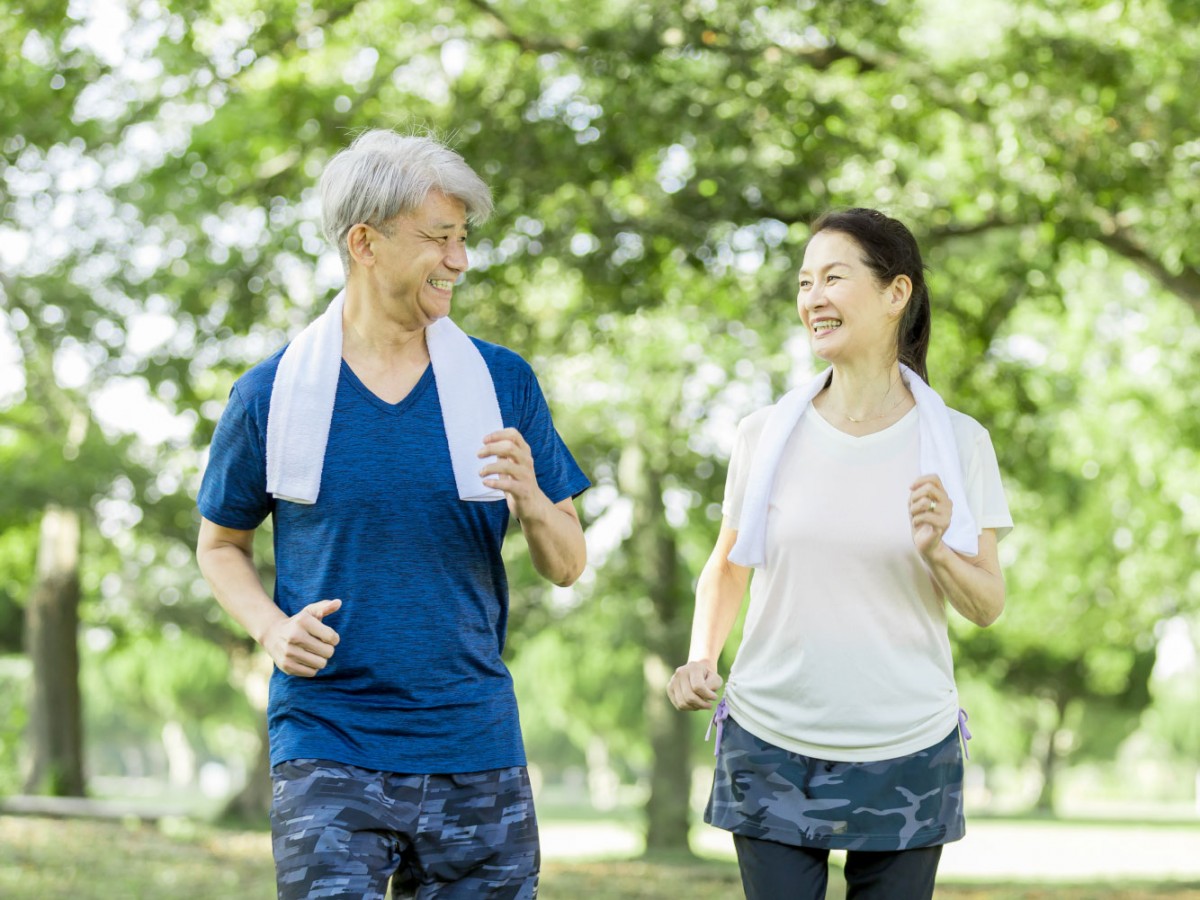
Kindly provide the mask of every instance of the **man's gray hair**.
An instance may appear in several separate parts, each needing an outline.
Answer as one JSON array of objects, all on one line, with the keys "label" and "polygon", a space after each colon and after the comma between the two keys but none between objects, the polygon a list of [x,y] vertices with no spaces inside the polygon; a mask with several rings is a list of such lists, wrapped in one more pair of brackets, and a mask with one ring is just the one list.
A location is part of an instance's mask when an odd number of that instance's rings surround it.
[{"label": "man's gray hair", "polygon": [[480,224],[489,217],[494,207],[490,189],[458,153],[433,138],[401,135],[391,130],[377,129],[364,132],[329,161],[320,180],[323,226],[327,239],[338,249],[345,271],[349,271],[348,231],[356,224],[363,223],[380,229],[396,215],[415,213],[432,190],[463,201],[469,223]]}]

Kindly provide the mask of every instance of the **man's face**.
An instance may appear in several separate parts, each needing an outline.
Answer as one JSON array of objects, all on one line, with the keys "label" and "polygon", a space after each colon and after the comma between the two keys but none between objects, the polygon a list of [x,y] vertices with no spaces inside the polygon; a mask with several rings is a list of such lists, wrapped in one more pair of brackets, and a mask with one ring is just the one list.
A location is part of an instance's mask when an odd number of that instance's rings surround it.
[{"label": "man's face", "polygon": [[372,258],[364,273],[375,283],[377,295],[386,306],[386,313],[408,328],[425,327],[450,313],[454,284],[469,266],[466,251],[467,228],[465,206],[461,201],[438,192],[432,192],[414,213],[395,217],[378,230],[372,229],[369,241]]}]

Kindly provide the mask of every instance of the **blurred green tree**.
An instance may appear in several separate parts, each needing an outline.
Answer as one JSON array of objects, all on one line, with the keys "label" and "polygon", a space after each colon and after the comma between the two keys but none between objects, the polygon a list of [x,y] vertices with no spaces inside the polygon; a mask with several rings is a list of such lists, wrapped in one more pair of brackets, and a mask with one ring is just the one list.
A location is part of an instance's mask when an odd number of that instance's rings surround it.
[{"label": "blurred green tree", "polygon": [[[90,523],[123,521],[187,542],[197,461],[234,378],[313,316],[341,278],[318,233],[314,183],[322,165],[359,127],[429,127],[448,135],[495,188],[499,213],[474,241],[473,272],[454,313],[465,329],[533,356],[567,439],[599,486],[585,505],[589,535],[604,563],[568,598],[517,573],[512,649],[579,661],[555,714],[579,747],[598,737],[626,750],[649,781],[648,848],[685,847],[692,722],[666,710],[662,682],[685,651],[692,580],[712,540],[733,424],[810,370],[791,297],[805,222],[829,205],[878,205],[914,224],[932,266],[937,328],[931,366],[935,387],[992,429],[1021,528],[1005,546],[1013,600],[996,629],[959,635],[960,666],[1055,706],[1058,731],[1070,704],[1119,697],[1142,704],[1155,620],[1198,603],[1193,569],[1198,522],[1195,312],[1200,306],[1198,110],[1181,87],[1198,39],[1177,2],[1067,5],[1056,0],[797,4],[619,2],[601,5],[371,0],[321,5],[280,2],[142,4],[124,20],[85,3],[3,8],[0,108],[11,123],[0,148],[3,206],[5,328],[16,346],[22,383],[5,399],[4,448],[30,447],[26,511],[73,504]],[[116,389],[133,386],[189,428],[156,450],[115,424],[87,427]],[[46,435],[93,435],[95,444],[58,469],[43,448]],[[565,656],[547,648],[560,634],[608,644]],[[72,391],[79,415],[51,417],[46,397]],[[1048,735],[1047,774],[1065,742]]]}]

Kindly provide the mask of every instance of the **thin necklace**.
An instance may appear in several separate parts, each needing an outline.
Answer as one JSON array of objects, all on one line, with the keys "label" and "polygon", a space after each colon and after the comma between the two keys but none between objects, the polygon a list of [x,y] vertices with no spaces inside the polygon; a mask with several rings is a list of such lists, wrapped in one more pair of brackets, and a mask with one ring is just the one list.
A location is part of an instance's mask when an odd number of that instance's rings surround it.
[{"label": "thin necklace", "polygon": [[[846,419],[853,423],[858,424],[874,421],[884,417],[888,415],[896,409],[905,399],[902,393],[897,402],[883,412],[876,415],[859,419],[855,418],[844,412],[842,414]],[[882,399],[885,401],[891,391],[899,381],[898,379],[892,383]]]}]

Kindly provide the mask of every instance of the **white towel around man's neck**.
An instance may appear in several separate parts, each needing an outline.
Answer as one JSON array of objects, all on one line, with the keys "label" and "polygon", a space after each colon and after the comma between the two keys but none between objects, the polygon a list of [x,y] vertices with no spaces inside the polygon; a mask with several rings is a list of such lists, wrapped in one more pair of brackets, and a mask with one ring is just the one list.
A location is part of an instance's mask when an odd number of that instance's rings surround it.
[{"label": "white towel around man's neck", "polygon": [[[762,567],[766,559],[765,538],[770,495],[787,441],[812,400],[830,381],[833,370],[826,370],[807,384],[785,394],[770,413],[752,459],[738,527],[738,537],[728,559],[734,563],[749,567]],[[937,474],[952,503],[952,518],[943,539],[952,549],[974,557],[979,551],[976,525],[967,503],[960,459],[947,407],[941,397],[907,366],[900,364],[901,376],[914,396],[918,415],[920,474]]]},{"label": "white towel around man's neck", "polygon": [[[342,360],[344,290],[333,299],[326,311],[299,334],[286,349],[277,368],[269,407],[266,451],[267,489],[275,498],[308,505],[317,501]],[[472,340],[447,317],[426,328],[426,340],[435,379],[459,498],[465,501],[489,501],[505,499],[503,493],[484,484],[477,471],[495,457],[477,458],[485,435],[504,428],[493,380],[482,356]]]}]

